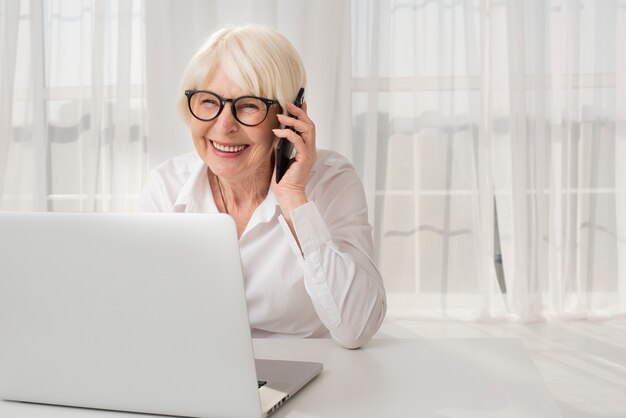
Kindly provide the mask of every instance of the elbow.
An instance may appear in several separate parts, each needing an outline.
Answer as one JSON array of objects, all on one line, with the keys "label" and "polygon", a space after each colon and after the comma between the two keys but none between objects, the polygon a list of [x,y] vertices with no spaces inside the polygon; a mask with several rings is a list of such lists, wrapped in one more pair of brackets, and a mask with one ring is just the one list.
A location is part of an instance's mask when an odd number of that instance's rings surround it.
[{"label": "elbow", "polygon": [[348,330],[344,329],[343,332],[337,333],[331,333],[335,341],[344,348],[352,350],[362,347],[372,339],[380,327],[386,314],[386,308],[387,308],[385,299],[383,298],[378,308],[373,311],[364,326],[357,330],[356,327]]},{"label": "elbow", "polygon": [[347,349],[352,350],[358,349],[367,343],[374,336],[369,336],[365,337],[361,336],[356,338],[348,338],[336,339],[337,343],[343,347]]}]

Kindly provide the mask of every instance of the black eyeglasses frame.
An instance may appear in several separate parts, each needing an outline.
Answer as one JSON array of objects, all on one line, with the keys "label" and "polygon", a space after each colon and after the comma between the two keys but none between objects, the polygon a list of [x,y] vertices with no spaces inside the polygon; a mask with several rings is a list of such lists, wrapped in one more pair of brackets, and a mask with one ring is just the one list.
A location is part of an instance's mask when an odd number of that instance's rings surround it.
[{"label": "black eyeglasses frame", "polygon": [[[207,90],[186,90],[185,93],[187,100],[189,110],[192,116],[199,120],[207,122],[216,119],[222,112],[227,102],[231,102],[231,111],[233,116],[237,122],[245,126],[252,127],[257,126],[264,122],[267,117],[271,106],[279,103],[278,101],[251,95],[246,95],[233,98],[224,98],[214,92]],[[261,121],[255,124],[250,124],[242,122],[237,115],[235,103],[241,99],[245,99],[247,98],[253,98],[262,101],[266,106],[266,111],[264,116]],[[207,93],[216,97],[219,101],[219,109],[215,116],[209,119],[204,119],[199,117],[193,112],[191,104],[191,97],[197,93]]]}]

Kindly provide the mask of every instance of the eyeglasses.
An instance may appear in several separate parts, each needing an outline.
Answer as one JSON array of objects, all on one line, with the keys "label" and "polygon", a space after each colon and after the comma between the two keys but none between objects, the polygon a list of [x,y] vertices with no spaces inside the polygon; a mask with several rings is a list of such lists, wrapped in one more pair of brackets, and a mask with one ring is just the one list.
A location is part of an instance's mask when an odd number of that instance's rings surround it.
[{"label": "eyeglasses", "polygon": [[268,115],[270,106],[278,103],[277,101],[254,96],[243,96],[235,98],[224,98],[210,91],[202,90],[186,90],[185,94],[188,100],[188,106],[191,113],[194,117],[202,121],[210,121],[218,117],[224,108],[226,102],[230,102],[232,114],[237,121],[243,125],[248,126],[256,126],[262,123]]}]

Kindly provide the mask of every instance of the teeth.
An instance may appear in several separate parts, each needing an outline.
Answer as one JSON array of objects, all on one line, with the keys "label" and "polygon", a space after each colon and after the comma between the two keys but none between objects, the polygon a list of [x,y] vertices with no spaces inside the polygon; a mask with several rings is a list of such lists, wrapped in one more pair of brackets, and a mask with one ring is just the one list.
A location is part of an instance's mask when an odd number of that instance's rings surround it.
[{"label": "teeth", "polygon": [[230,153],[238,152],[244,149],[246,145],[234,146],[224,146],[220,144],[213,142],[212,142],[215,148],[223,152],[232,152]]}]

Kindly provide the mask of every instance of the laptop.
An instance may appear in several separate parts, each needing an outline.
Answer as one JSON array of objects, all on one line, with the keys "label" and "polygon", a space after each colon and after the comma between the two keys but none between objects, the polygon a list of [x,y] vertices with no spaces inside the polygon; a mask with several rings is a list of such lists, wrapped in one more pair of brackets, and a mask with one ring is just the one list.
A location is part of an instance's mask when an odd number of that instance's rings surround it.
[{"label": "laptop", "polygon": [[219,214],[0,213],[0,399],[121,411],[193,417],[242,417],[267,416],[322,371],[322,363],[255,360],[249,327],[236,228],[232,218]]}]

